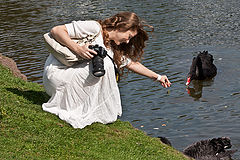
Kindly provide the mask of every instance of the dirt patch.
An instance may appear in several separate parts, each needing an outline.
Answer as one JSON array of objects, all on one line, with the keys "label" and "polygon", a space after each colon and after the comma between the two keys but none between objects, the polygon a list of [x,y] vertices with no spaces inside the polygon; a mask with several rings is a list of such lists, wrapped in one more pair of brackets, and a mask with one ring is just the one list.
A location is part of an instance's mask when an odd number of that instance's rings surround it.
[{"label": "dirt patch", "polygon": [[21,72],[17,67],[16,62],[12,59],[5,56],[3,56],[0,52],[0,64],[1,64],[6,67],[10,69],[14,76],[18,77],[26,81],[27,81],[27,77],[23,74]]}]

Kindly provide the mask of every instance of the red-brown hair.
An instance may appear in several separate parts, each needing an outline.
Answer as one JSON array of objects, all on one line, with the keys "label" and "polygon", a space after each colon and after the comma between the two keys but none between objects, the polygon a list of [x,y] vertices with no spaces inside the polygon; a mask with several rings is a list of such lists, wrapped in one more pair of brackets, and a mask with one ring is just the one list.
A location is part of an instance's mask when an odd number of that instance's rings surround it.
[{"label": "red-brown hair", "polygon": [[[106,47],[111,47],[114,53],[114,60],[118,67],[122,64],[122,56],[128,57],[129,58],[133,61],[140,61],[144,52],[143,49],[145,46],[145,41],[148,40],[148,35],[146,31],[145,31],[143,27],[146,26],[150,27],[153,31],[153,27],[149,25],[144,25],[143,23],[135,13],[131,12],[121,12],[111,17],[101,21],[100,19],[99,23],[102,25],[104,43]],[[129,30],[136,31],[137,31],[137,35],[130,39],[129,43],[122,43],[118,46],[114,41],[110,41],[109,38],[108,34],[108,30],[117,30],[121,32],[125,32]]]}]

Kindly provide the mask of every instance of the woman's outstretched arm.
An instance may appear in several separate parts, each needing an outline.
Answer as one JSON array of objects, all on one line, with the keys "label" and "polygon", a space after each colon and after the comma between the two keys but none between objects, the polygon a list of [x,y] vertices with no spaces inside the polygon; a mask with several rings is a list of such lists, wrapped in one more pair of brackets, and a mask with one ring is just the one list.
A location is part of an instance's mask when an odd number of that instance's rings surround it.
[{"label": "woman's outstretched arm", "polygon": [[125,67],[129,68],[128,69],[136,73],[150,78],[154,80],[157,80],[161,82],[162,86],[166,88],[171,86],[171,84],[166,75],[164,75],[160,76],[160,75],[154,72],[143,65],[139,62],[133,62],[133,61]]}]

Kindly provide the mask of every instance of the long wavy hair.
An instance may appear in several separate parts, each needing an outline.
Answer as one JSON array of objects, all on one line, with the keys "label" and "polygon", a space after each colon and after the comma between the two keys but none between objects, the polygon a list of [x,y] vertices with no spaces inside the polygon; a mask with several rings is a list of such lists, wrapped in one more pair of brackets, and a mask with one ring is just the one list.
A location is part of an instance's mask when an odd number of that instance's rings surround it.
[{"label": "long wavy hair", "polygon": [[[112,49],[114,53],[114,57],[113,58],[119,69],[122,62],[122,57],[124,56],[131,59],[133,61],[141,61],[143,53],[144,53],[145,41],[148,40],[148,36],[147,31],[144,30],[144,26],[145,26],[149,27],[153,32],[153,27],[149,25],[143,23],[140,19],[135,13],[131,12],[121,12],[111,17],[104,20],[99,20],[100,25],[101,24],[103,32],[103,38],[105,46],[110,48]],[[125,32],[129,30],[133,31],[137,31],[137,35],[131,38],[129,42],[130,43],[122,43],[118,46],[114,41],[110,40],[109,39],[108,31],[110,30],[117,30],[121,32]],[[123,69],[121,69],[121,74],[123,74]]]}]

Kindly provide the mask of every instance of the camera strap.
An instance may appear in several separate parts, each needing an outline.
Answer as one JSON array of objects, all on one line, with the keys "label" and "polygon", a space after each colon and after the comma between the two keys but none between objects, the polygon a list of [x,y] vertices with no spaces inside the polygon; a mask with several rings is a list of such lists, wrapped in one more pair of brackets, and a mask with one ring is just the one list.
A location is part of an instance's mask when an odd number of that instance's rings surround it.
[{"label": "camera strap", "polygon": [[106,52],[106,54],[111,60],[114,66],[115,74],[117,83],[118,82],[120,81],[120,72],[115,63],[112,57],[110,57]]}]

